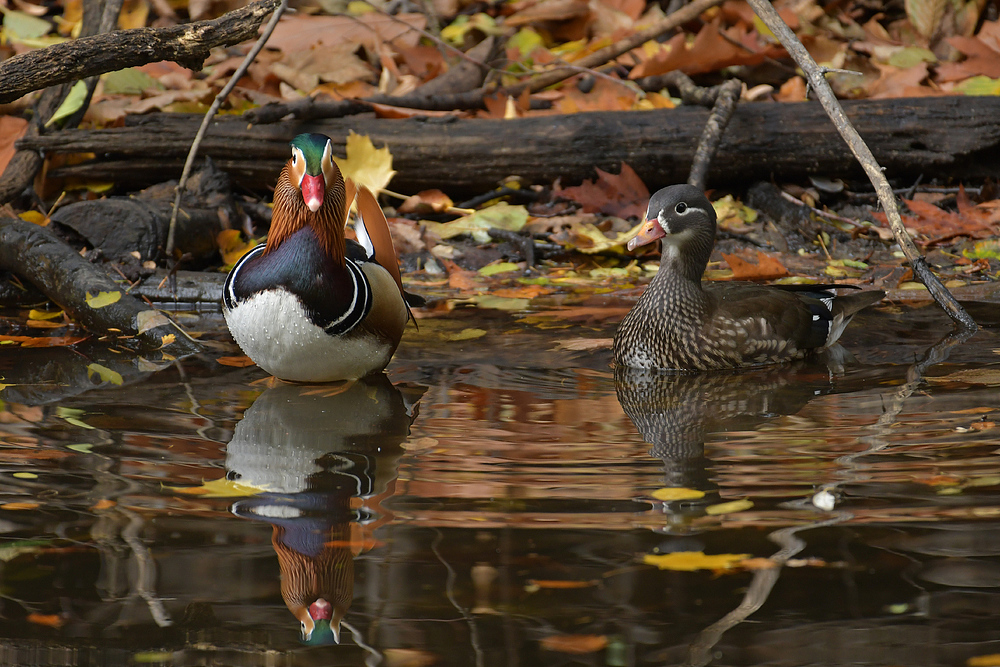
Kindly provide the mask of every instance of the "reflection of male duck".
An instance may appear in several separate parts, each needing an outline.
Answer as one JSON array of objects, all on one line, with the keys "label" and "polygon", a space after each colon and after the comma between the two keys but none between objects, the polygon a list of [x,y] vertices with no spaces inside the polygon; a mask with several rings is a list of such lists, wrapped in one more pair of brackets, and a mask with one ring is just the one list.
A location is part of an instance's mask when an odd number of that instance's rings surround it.
[{"label": "reflection of male duck", "polygon": [[414,414],[413,407],[383,374],[348,384],[318,387],[283,385],[266,390],[246,412],[227,448],[226,464],[229,478],[267,490],[263,493],[235,504],[232,510],[239,515],[273,524],[272,541],[281,569],[281,594],[288,609],[300,621],[303,640],[311,644],[339,642],[340,623],[351,604],[353,592],[353,558],[372,544],[370,534],[387,518],[378,503],[392,494],[401,448]]}]

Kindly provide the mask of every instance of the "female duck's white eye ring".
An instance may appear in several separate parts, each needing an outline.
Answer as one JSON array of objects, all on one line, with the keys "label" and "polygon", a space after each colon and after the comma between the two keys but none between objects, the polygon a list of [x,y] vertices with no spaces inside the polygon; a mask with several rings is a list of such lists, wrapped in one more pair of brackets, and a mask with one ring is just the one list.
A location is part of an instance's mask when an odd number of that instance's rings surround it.
[{"label": "female duck's white eye ring", "polygon": [[685,202],[679,202],[675,207],[675,212],[682,215],[687,211],[688,207]]}]

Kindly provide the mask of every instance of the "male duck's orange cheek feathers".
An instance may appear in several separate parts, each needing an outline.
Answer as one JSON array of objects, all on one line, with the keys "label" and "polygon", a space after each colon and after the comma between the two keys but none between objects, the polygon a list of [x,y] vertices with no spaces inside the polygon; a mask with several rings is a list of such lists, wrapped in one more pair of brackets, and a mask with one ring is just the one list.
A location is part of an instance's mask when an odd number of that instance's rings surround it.
[{"label": "male duck's orange cheek feathers", "polygon": [[301,190],[303,199],[307,207],[314,213],[319,210],[323,203],[323,199],[326,188],[325,181],[322,175],[312,176],[306,173],[301,180]]},{"label": "male duck's orange cheek feathers", "polygon": [[656,217],[646,220],[635,237],[629,240],[626,247],[630,251],[639,246],[645,245],[664,236],[665,233],[658,221]]}]

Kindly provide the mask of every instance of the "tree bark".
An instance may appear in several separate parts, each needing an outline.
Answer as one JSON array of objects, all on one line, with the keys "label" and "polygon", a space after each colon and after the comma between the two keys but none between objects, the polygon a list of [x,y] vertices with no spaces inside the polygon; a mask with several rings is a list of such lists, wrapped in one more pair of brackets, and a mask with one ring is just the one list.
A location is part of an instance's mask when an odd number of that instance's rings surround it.
[{"label": "tree bark", "polygon": [[[685,181],[709,111],[683,107],[671,110],[583,113],[554,117],[534,117],[511,120],[372,119],[356,118],[250,126],[242,119],[214,120],[201,149],[244,186],[271,186],[289,154],[287,142],[300,132],[322,132],[342,146],[349,130],[370,136],[376,146],[389,145],[398,174],[391,185],[402,193],[437,187],[452,193],[478,193],[491,188],[510,175],[518,175],[528,183],[575,182],[594,177],[593,167],[617,172],[622,161],[631,165],[651,190]],[[914,176],[960,178],[986,177],[1000,172],[1000,98],[957,96],[845,102],[845,109],[882,164],[897,178]],[[817,102],[789,104],[756,103],[740,105],[721,143],[708,184],[757,181],[763,178],[800,178],[807,174],[854,175],[862,172]],[[17,146],[66,153],[99,152],[98,160],[54,170],[52,175],[116,181],[129,189],[177,176],[201,117],[163,114],[128,118],[127,127],[94,131],[76,130],[23,139]]]}]

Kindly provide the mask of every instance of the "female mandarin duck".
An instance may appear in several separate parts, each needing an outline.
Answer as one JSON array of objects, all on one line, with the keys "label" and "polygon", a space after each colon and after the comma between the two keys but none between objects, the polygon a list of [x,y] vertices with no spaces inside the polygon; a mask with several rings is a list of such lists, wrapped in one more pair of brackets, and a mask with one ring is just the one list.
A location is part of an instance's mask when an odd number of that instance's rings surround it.
[{"label": "female mandarin duck", "polygon": [[614,355],[617,364],[634,368],[703,371],[758,366],[802,358],[811,352],[834,344],[856,312],[883,299],[885,293],[877,289],[838,297],[825,285],[775,287],[743,283],[701,283],[714,243],[717,217],[712,205],[699,189],[688,185],[675,185],[657,191],[650,200],[645,221],[637,236],[628,242],[628,250],[662,238],[661,262],[657,275],[621,324],[614,338]]},{"label": "female mandarin duck", "polygon": [[[398,265],[387,222],[373,194],[366,188],[344,180],[332,157],[332,141],[321,134],[301,134],[291,142],[292,156],[279,175],[275,191],[272,222],[267,241],[246,254],[231,271],[224,285],[224,315],[233,337],[245,353],[262,368],[280,379],[301,382],[326,382],[357,379],[383,370],[393,355],[409,316],[407,297],[419,302],[419,298],[403,293]],[[362,220],[356,230],[360,243],[345,238],[345,221],[355,194]]]}]

